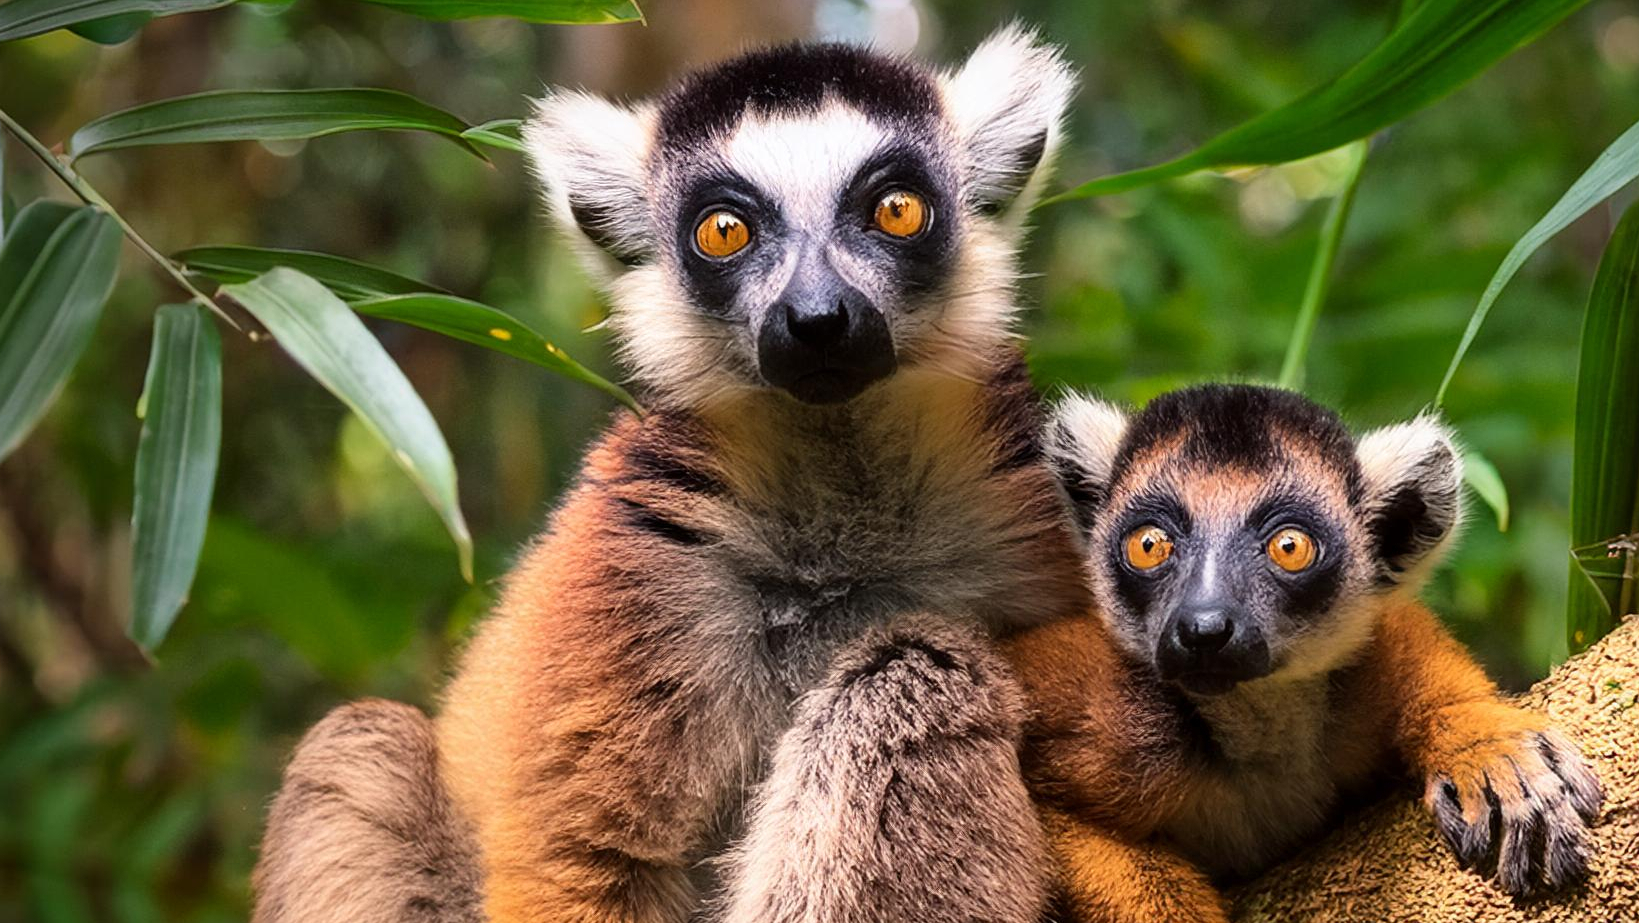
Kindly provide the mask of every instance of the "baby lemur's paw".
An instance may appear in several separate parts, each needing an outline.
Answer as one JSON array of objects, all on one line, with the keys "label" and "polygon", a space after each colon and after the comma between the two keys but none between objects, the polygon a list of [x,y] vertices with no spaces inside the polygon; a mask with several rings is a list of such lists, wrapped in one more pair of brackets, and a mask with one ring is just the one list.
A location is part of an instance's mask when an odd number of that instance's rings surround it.
[{"label": "baby lemur's paw", "polygon": [[930,738],[976,734],[1010,739],[1018,735],[1023,713],[1022,697],[1005,665],[984,637],[935,620],[917,618],[871,634],[839,656],[828,679],[809,706],[846,724],[850,737],[866,731],[877,745],[899,746]]},{"label": "baby lemur's paw", "polygon": [[1585,877],[1592,852],[1587,829],[1597,817],[1604,797],[1599,781],[1575,744],[1555,730],[1531,727],[1477,740],[1453,752],[1444,766],[1428,773],[1425,803],[1462,867],[1493,875],[1502,891],[1523,896],[1554,890]]}]

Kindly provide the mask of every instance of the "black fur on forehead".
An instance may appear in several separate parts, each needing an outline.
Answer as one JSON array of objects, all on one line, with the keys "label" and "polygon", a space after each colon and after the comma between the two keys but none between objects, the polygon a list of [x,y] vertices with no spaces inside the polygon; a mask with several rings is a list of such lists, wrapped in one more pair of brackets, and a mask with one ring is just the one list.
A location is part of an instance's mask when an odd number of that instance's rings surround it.
[{"label": "black fur on forehead", "polygon": [[1305,443],[1343,478],[1351,502],[1357,502],[1363,486],[1353,438],[1335,412],[1295,393],[1278,388],[1233,384],[1209,384],[1178,390],[1157,397],[1131,419],[1115,461],[1112,483],[1120,480],[1133,459],[1166,440],[1185,434],[1182,456],[1192,462],[1216,467],[1231,466],[1261,470],[1276,465],[1284,451],[1276,437]]},{"label": "black fur on forehead", "polygon": [[662,150],[689,149],[733,128],[749,110],[759,113],[804,113],[816,111],[829,94],[880,121],[923,121],[938,115],[939,88],[931,72],[914,62],[856,46],[837,43],[806,44],[796,43],[751,52],[687,77],[661,100],[657,141]]}]

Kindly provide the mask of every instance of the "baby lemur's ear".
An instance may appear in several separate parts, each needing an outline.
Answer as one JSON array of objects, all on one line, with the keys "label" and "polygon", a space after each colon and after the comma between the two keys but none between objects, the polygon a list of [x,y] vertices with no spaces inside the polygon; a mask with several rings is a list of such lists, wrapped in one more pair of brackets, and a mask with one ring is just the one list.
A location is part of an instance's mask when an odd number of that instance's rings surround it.
[{"label": "baby lemur's ear", "polygon": [[625,267],[642,264],[653,255],[655,240],[644,181],[644,166],[653,133],[653,107],[630,108],[576,91],[556,91],[535,102],[534,116],[522,128],[530,165],[541,183],[552,220],[574,240],[590,271],[603,280]]},{"label": "baby lemur's ear", "polygon": [[1044,181],[1062,132],[1062,124],[1075,87],[1075,77],[1058,48],[1040,43],[1036,35],[1015,23],[996,32],[977,47],[958,71],[943,78],[945,102],[954,120],[965,155],[966,184],[971,205],[983,213],[1020,215],[1033,204]]},{"label": "baby lemur's ear", "polygon": [[1415,420],[1370,431],[1358,440],[1356,453],[1363,475],[1363,509],[1388,582],[1415,586],[1451,543],[1460,520],[1462,465],[1460,454],[1450,430],[1434,416],[1424,415]]},{"label": "baby lemur's ear", "polygon": [[1052,410],[1043,439],[1043,448],[1050,465],[1058,477],[1068,497],[1075,519],[1083,534],[1090,530],[1094,515],[1107,499],[1114,467],[1128,424],[1127,414],[1115,405],[1078,392],[1066,395]]}]

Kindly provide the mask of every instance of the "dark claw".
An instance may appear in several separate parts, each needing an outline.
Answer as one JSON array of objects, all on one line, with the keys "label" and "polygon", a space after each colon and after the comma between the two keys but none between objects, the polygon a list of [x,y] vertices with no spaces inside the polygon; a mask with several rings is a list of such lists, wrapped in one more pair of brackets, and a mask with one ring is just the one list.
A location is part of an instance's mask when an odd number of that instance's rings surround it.
[{"label": "dark claw", "polygon": [[1575,808],[1567,801],[1561,801],[1546,819],[1542,877],[1548,888],[1555,890],[1585,877],[1588,870],[1589,854],[1585,828],[1575,813]]},{"label": "dark claw", "polygon": [[1538,734],[1537,738],[1538,750],[1553,771],[1563,780],[1571,803],[1583,821],[1590,824],[1597,820],[1604,798],[1603,789],[1597,777],[1587,765],[1580,753],[1544,734]]}]

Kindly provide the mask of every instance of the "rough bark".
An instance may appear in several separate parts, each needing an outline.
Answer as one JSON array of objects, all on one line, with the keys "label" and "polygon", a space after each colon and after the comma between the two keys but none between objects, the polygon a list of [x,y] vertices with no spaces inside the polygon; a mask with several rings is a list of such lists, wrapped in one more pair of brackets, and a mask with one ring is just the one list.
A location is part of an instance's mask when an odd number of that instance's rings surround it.
[{"label": "rough bark", "polygon": [[1403,794],[1354,817],[1317,846],[1233,894],[1235,919],[1241,923],[1454,923],[1532,921],[1539,923],[1601,923],[1639,920],[1639,617],[1630,617],[1615,632],[1584,653],[1568,661],[1519,700],[1527,707],[1548,714],[1557,726],[1577,740],[1601,776],[1608,798],[1593,835],[1599,851],[1586,884],[1564,894],[1523,902],[1512,900],[1479,876],[1459,868],[1415,798]]}]

